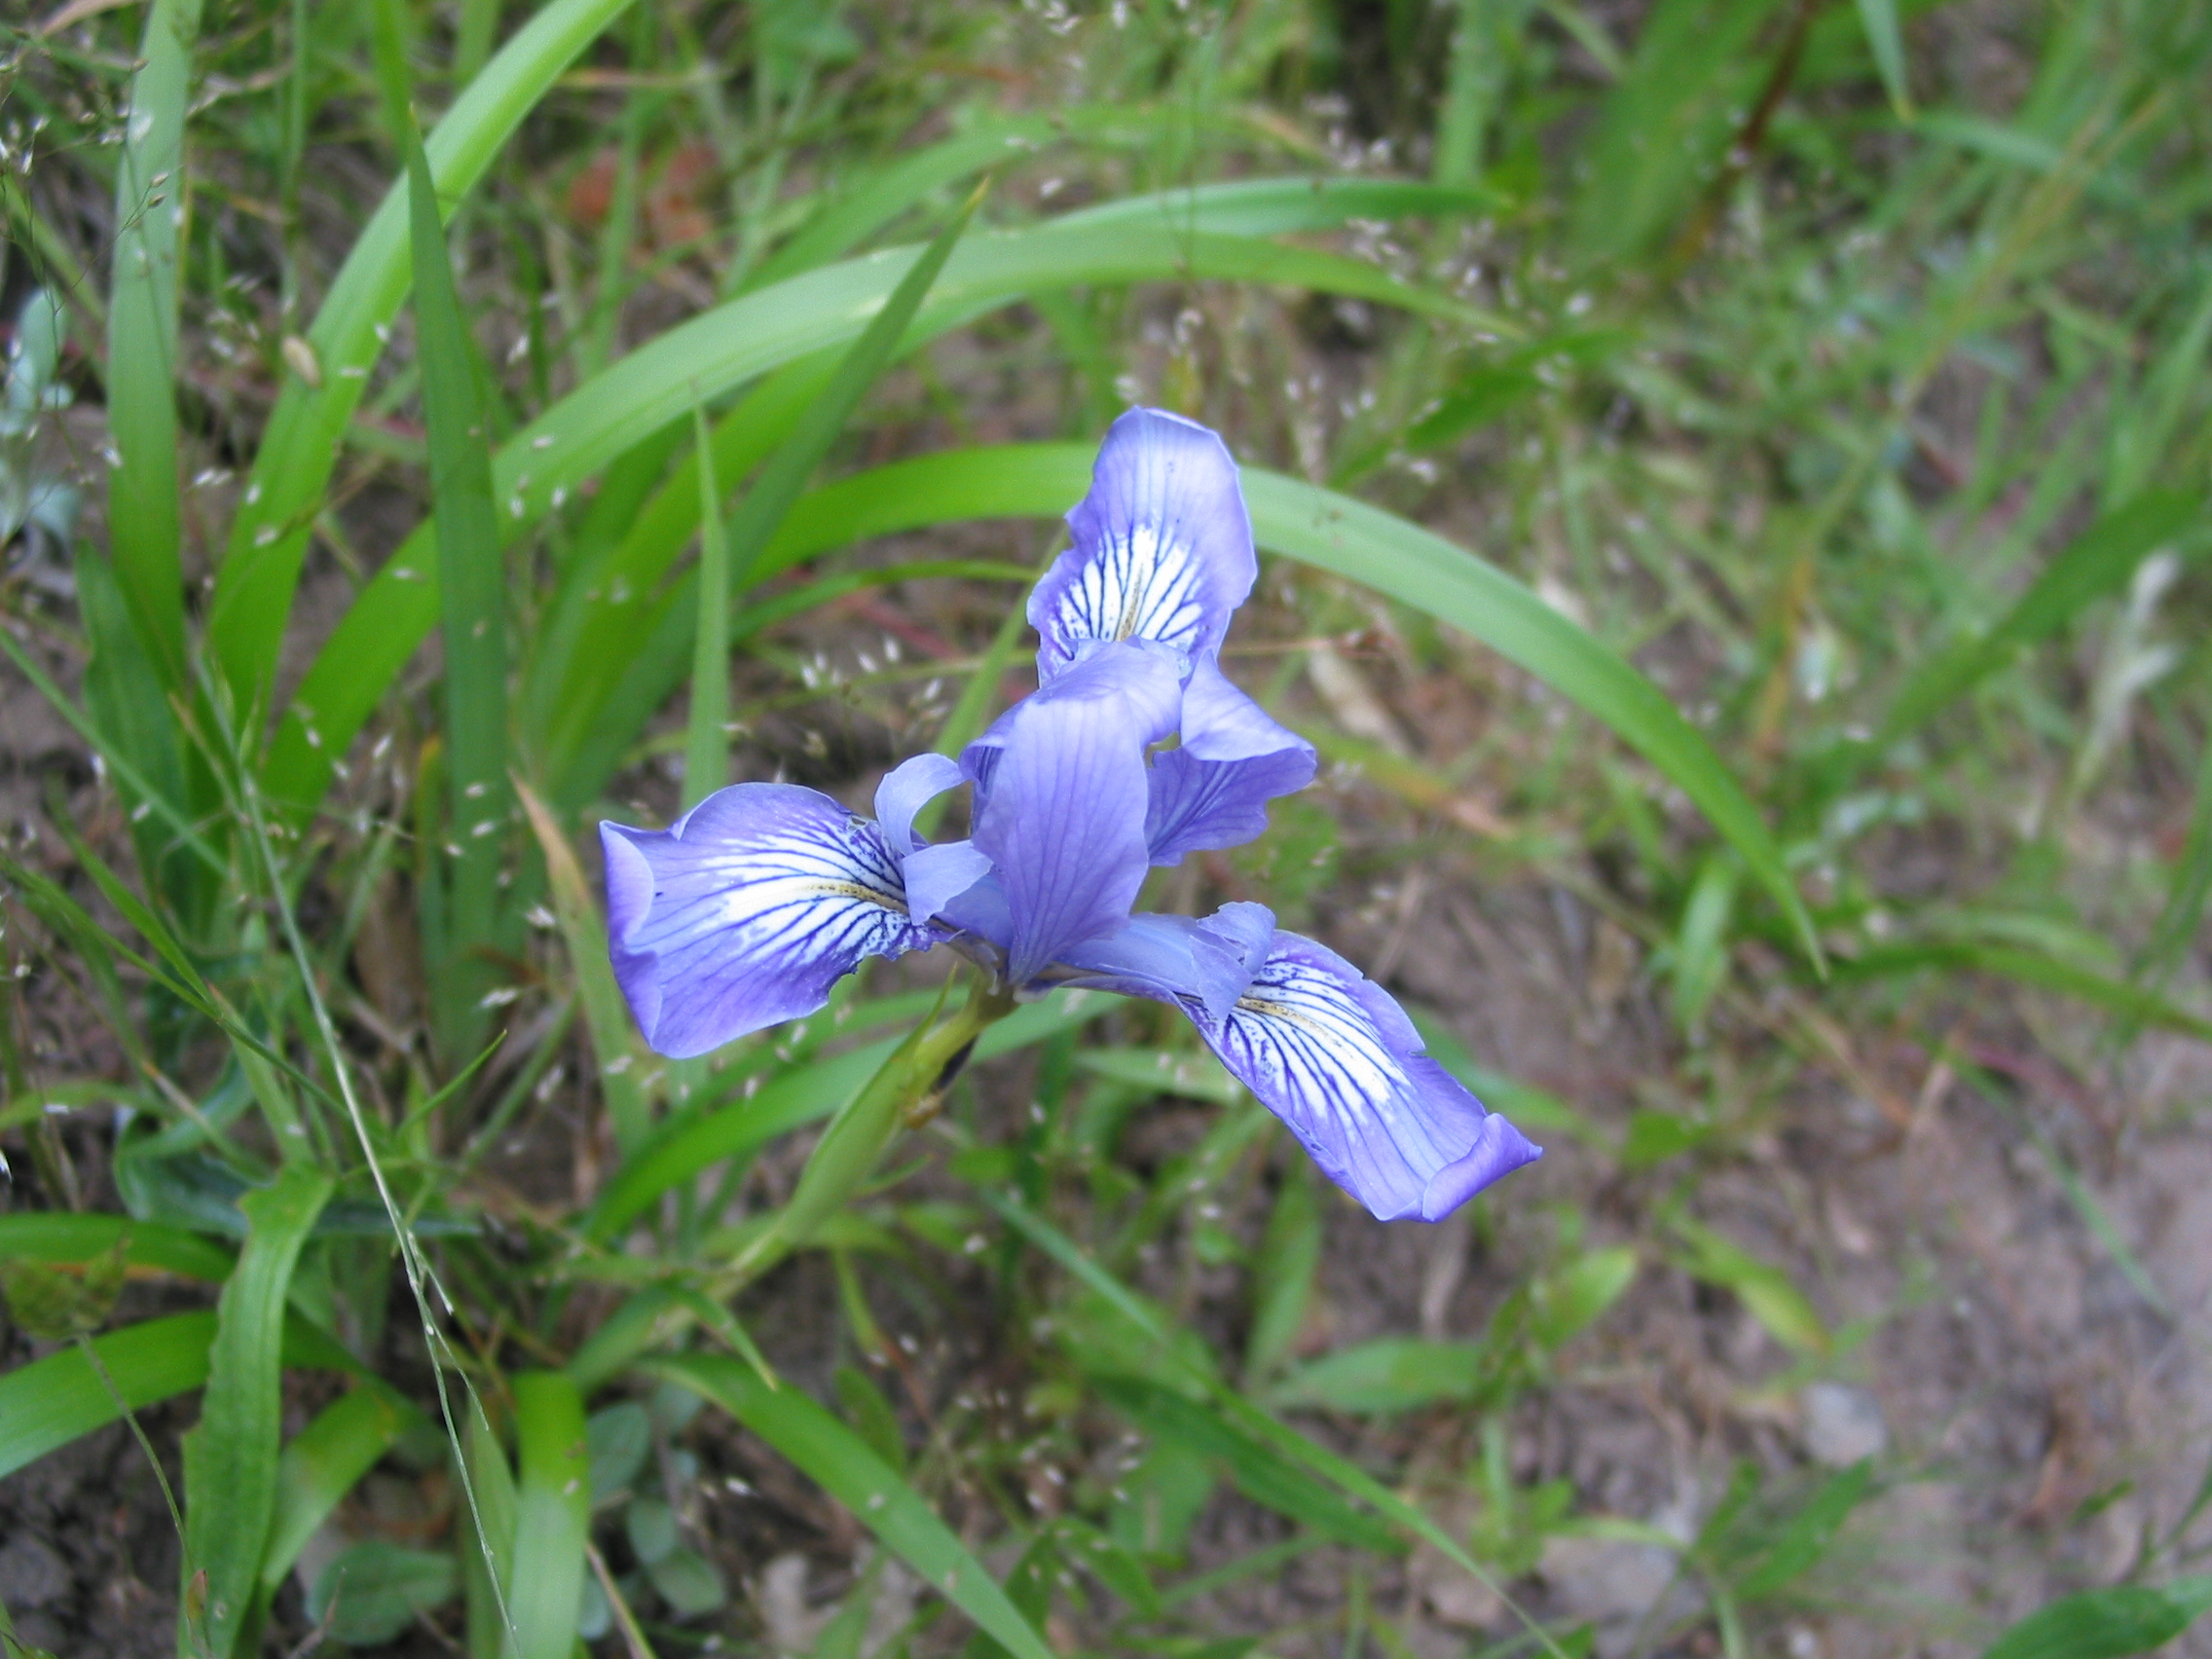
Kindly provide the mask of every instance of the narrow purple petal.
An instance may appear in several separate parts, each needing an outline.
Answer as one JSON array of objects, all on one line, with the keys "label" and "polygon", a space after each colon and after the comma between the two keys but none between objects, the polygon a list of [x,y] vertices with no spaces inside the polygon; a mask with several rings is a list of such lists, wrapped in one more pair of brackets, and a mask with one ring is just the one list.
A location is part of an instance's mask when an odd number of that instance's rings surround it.
[{"label": "narrow purple petal", "polygon": [[1195,665],[1184,694],[1180,747],[1155,757],[1146,832],[1153,864],[1172,866],[1191,851],[1237,846],[1254,839],[1266,830],[1268,802],[1309,785],[1315,770],[1315,752],[1306,740],[1278,724],[1223,675],[1210,655]]},{"label": "narrow purple petal", "polygon": [[911,826],[922,806],[937,795],[963,782],[962,769],[956,760],[935,753],[912,756],[886,774],[874,795],[875,815],[888,848],[902,858],[919,844]]},{"label": "narrow purple petal", "polygon": [[1152,639],[1193,659],[1218,648],[1232,613],[1248,594],[1258,572],[1251,531],[1234,461],[1219,437],[1204,426],[1166,412],[1135,408],[1115,421],[1098,455],[1089,493],[1068,515],[1074,544],[1057,559],[1031,596],[1027,615],[1040,634],[1039,670],[1047,681],[1066,670],[1086,642]]},{"label": "narrow purple petal", "polygon": [[668,830],[649,831],[603,822],[611,956],[615,973],[649,1046],[673,1057],[694,1056],[762,1027],[813,1012],[826,1001],[831,984],[869,955],[892,957],[932,944],[930,930],[907,916],[899,869],[878,829],[823,793],[791,785],[742,784],[715,793]]},{"label": "narrow purple petal", "polygon": [[1223,1017],[1195,998],[1184,1007],[1224,1064],[1289,1126],[1322,1170],[1382,1219],[1439,1220],[1484,1187],[1542,1155],[1501,1116],[1491,1112],[1421,1051],[1417,1032],[1391,998],[1332,950],[1299,936],[1277,931],[1263,967]]},{"label": "narrow purple petal", "polygon": [[990,785],[975,823],[974,843],[994,865],[1008,903],[1007,978],[1016,986],[1027,982],[1067,948],[1123,921],[1141,885],[1149,861],[1144,830],[1149,791],[1145,750],[1174,728],[1181,698],[1176,667],[1156,645],[1123,645],[1104,646],[1017,705],[1006,726]]}]

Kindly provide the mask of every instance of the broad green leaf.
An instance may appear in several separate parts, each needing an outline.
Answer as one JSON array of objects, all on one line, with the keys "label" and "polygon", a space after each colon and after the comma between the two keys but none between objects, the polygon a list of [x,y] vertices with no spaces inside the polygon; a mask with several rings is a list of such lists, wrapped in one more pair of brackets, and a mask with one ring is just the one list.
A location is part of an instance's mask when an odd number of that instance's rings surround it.
[{"label": "broad green leaf", "polygon": [[330,1176],[309,1164],[288,1165],[272,1184],[240,1200],[250,1228],[242,1251],[220,1298],[200,1423],[185,1437],[185,1574],[206,1573],[205,1641],[217,1657],[231,1653],[250,1624],[276,1506],[281,1429],[281,1369],[286,1299],[297,1256],[332,1190]]},{"label": "broad green leaf", "polygon": [[497,970],[489,955],[514,931],[499,886],[511,809],[507,741],[506,575],[493,495],[490,446],[475,364],[475,347],[459,301],[427,158],[410,129],[407,137],[412,263],[436,535],[443,647],[441,758],[449,800],[443,854],[428,849],[429,879],[443,888],[438,938],[426,939],[434,1024],[449,1059],[475,1051],[485,1021],[481,1001]]},{"label": "broad green leaf", "polygon": [[583,1583],[591,1503],[588,1446],[580,1393],[569,1378],[558,1372],[534,1372],[513,1379],[519,1473],[515,1496],[514,1545],[506,1597],[511,1623],[507,1659],[569,1659],[575,1641],[575,1619]]},{"label": "broad green leaf", "polygon": [[[347,428],[383,349],[381,332],[396,314],[412,280],[408,190],[397,181],[351,246],[306,337],[319,369],[319,387],[289,375],[265,428],[219,570],[207,625],[208,645],[240,708],[267,703],[315,512]],[[572,61],[628,5],[631,0],[552,0],[529,19],[464,90],[424,145],[437,189],[449,200],[465,198],[513,131]]]},{"label": "broad green leaf", "polygon": [[432,1611],[453,1598],[460,1582],[455,1559],[450,1553],[410,1548],[383,1539],[371,1539],[350,1545],[327,1563],[307,1599],[306,1612],[319,1626],[327,1619],[328,1636],[350,1646],[370,1647],[387,1644],[415,1625],[418,1614]]},{"label": "broad green leaf", "polygon": [[[260,1570],[262,1594],[273,1595],[291,1569],[307,1540],[419,1415],[384,1385],[371,1383],[345,1394],[322,1410],[283,1449],[277,1466],[276,1502]],[[357,1582],[350,1594],[361,1594]]]},{"label": "broad green leaf", "polygon": [[461,1461],[469,1476],[461,1512],[457,1517],[458,1545],[466,1599],[466,1632],[472,1659],[502,1659],[508,1637],[508,1592],[512,1587],[518,1499],[515,1474],[478,1401],[470,1398],[462,1429]]},{"label": "broad green leaf", "polygon": [[2125,1585],[2088,1591],[2058,1599],[2012,1626],[1986,1649],[1982,1659],[2119,1659],[2152,1651],[2178,1637],[2212,1604],[2212,1574],[2180,1578],[2160,1588]]},{"label": "broad green leaf", "polygon": [[2153,552],[2198,530],[2205,515],[2205,498],[2198,492],[2152,491],[2103,516],[2054,558],[2000,620],[1985,633],[1962,640],[1929,658],[1899,692],[1874,743],[1884,751],[2013,657],[2020,648],[2041,642],[2076,619],[2092,602],[2122,589],[2139,564]]},{"label": "broad green leaf", "polygon": [[942,1596],[1018,1659],[1052,1659],[1052,1652],[981,1566],[915,1493],[855,1432],[794,1387],[772,1388],[749,1367],[725,1357],[688,1354],[650,1360],[645,1370],[689,1388],[720,1407],[783,1455],[839,1502],[921,1577],[930,1590]]},{"label": "broad green leaf", "polygon": [[116,227],[109,307],[107,415],[115,457],[107,472],[109,557],[141,648],[164,685],[173,691],[187,685],[175,387],[180,371],[177,331],[179,235],[186,200],[182,140],[188,112],[193,49],[201,22],[202,0],[156,0],[148,15],[116,169]]},{"label": "broad green leaf", "polygon": [[1686,1216],[1677,1216],[1672,1224],[1689,1250],[1682,1266],[1692,1276],[1734,1292],[1757,1320],[1786,1346],[1800,1354],[1825,1355],[1832,1346],[1829,1334],[1813,1307],[1785,1272]]},{"label": "broad green leaf", "polygon": [[1321,1213],[1315,1190],[1316,1175],[1309,1160],[1302,1157],[1290,1160],[1253,1268],[1253,1315],[1244,1352],[1242,1376],[1247,1388],[1272,1377],[1290,1355],[1308,1317],[1322,1242]]},{"label": "broad green leaf", "polygon": [[1279,1408],[1313,1408],[1367,1414],[1414,1410],[1442,1401],[1472,1400],[1480,1381],[1481,1346],[1469,1343],[1433,1342],[1412,1337],[1384,1337],[1339,1349],[1296,1367],[1266,1393],[1270,1403]]},{"label": "broad green leaf", "polygon": [[235,1258],[222,1247],[192,1233],[116,1215],[48,1211],[19,1211],[0,1217],[0,1259],[69,1263],[86,1262],[123,1241],[128,1266],[219,1283],[231,1272]]}]

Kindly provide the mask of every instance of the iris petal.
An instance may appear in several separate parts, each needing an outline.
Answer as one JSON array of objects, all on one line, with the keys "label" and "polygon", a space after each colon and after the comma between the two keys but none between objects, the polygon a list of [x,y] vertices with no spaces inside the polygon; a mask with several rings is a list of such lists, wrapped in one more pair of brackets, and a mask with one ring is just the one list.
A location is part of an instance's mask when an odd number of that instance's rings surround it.
[{"label": "iris petal", "polygon": [[1029,603],[1028,617],[1040,634],[1040,676],[1049,681],[1072,665],[1086,642],[1157,641],[1191,660],[1217,650],[1232,613],[1248,594],[1258,573],[1251,530],[1234,461],[1219,437],[1204,426],[1165,412],[1135,408],[1115,421],[1096,460],[1090,492],[1067,516],[1074,541],[1041,580]]},{"label": "iris petal", "polygon": [[1228,1068],[1289,1126],[1322,1170],[1382,1219],[1440,1220],[1484,1187],[1542,1155],[1501,1116],[1489,1111],[1421,1050],[1418,1034],[1392,999],[1342,958],[1316,942],[1278,930],[1263,965],[1225,1016],[1185,1003],[1200,1033]]},{"label": "iris petal", "polygon": [[603,822],[611,952],[615,973],[647,1043],[660,1053],[683,1058],[823,1006],[832,984],[869,955],[893,957],[932,944],[930,930],[907,915],[901,872],[879,829],[823,793],[792,785],[741,784],[716,793],[666,831],[647,831]]},{"label": "iris petal", "polygon": [[1069,947],[1125,919],[1150,863],[1144,831],[1149,793],[1145,749],[1173,729],[1181,700],[1175,664],[1158,647],[1121,644],[1101,648],[1020,703],[1001,728],[1003,737],[976,821],[974,843],[994,864],[1008,905],[1006,978],[1023,985]]},{"label": "iris petal", "polygon": [[914,756],[888,772],[878,787],[874,798],[875,815],[888,848],[903,859],[920,843],[912,830],[913,820],[926,802],[963,781],[961,766],[950,757],[932,753]]}]

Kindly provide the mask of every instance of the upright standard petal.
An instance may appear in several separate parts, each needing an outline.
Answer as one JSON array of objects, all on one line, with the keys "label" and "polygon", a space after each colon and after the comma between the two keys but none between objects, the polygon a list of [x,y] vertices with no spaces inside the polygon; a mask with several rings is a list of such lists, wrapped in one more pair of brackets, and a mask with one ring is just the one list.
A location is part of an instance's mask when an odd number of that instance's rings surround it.
[{"label": "upright standard petal", "polygon": [[1310,744],[1273,720],[1225,676],[1210,654],[1195,664],[1185,690],[1180,747],[1156,756],[1148,807],[1147,839],[1153,864],[1174,866],[1190,851],[1238,846],[1255,838],[1266,829],[1268,801],[1305,788],[1313,777],[1317,757]]},{"label": "upright standard petal", "polygon": [[1251,530],[1233,459],[1219,437],[1206,427],[1170,413],[1139,408],[1115,421],[1096,460],[1090,492],[1068,515],[1074,544],[1058,558],[1032,594],[1027,615],[1040,634],[1039,674],[1048,681],[1067,670],[1088,642],[1152,640],[1193,660],[1218,649],[1232,613],[1248,594],[1258,573]]},{"label": "upright standard petal", "polygon": [[811,1013],[826,1001],[832,983],[869,955],[892,957],[932,944],[932,933],[907,913],[900,867],[878,828],[819,792],[793,786],[743,783],[715,793],[668,830],[648,831],[603,822],[611,954],[615,973],[647,1043],[661,1054],[688,1058],[762,1027]]},{"label": "upright standard petal", "polygon": [[1491,1112],[1421,1051],[1418,1033],[1391,998],[1332,950],[1299,936],[1276,931],[1264,963],[1226,1015],[1218,1015],[1194,997],[1183,1006],[1225,1065],[1289,1126],[1321,1169],[1382,1219],[1440,1220],[1484,1187],[1542,1155],[1501,1116]]},{"label": "upright standard petal", "polygon": [[1176,664],[1158,646],[1123,645],[1102,647],[1021,702],[995,734],[998,752],[976,821],[973,843],[993,863],[1007,903],[1006,979],[1023,986],[1070,946],[1118,925],[1127,914],[1150,864],[1144,830],[1148,802],[1147,748],[1174,729],[1181,700]]}]

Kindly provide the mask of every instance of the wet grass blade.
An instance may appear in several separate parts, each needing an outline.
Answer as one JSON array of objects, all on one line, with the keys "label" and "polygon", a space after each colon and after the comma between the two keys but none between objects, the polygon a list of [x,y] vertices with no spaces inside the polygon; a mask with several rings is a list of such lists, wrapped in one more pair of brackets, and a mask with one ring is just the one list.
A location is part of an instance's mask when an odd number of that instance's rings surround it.
[{"label": "wet grass blade", "polygon": [[345,1394],[325,1408],[284,1447],[277,1463],[276,1501],[260,1569],[261,1594],[274,1596],[312,1534],[419,1415],[388,1389],[373,1383]]},{"label": "wet grass blade", "polygon": [[926,1504],[857,1433],[794,1387],[774,1388],[742,1362],[718,1356],[681,1355],[648,1362],[644,1370],[685,1387],[719,1406],[797,1466],[864,1524],[936,1593],[941,1595],[1017,1659],[1051,1659],[1052,1652],[982,1566]]},{"label": "wet grass blade", "polygon": [[273,1185],[240,1199],[250,1227],[244,1248],[219,1302],[201,1421],[185,1438],[185,1575],[206,1574],[205,1641],[217,1659],[232,1653],[250,1623],[276,1507],[281,1430],[281,1369],[286,1299],[297,1254],[333,1190],[329,1175],[318,1169],[296,1163],[279,1174]]},{"label": "wet grass blade", "polygon": [[162,683],[172,692],[187,686],[175,392],[177,373],[178,235],[184,207],[183,140],[190,91],[191,53],[200,27],[202,0],[156,0],[148,16],[116,174],[116,235],[109,318],[107,404],[113,449],[108,483],[109,546],[117,581],[142,649]]},{"label": "wet grass blade", "polygon": [[519,1471],[515,1499],[514,1542],[507,1599],[511,1621],[509,1659],[569,1659],[576,1642],[576,1614],[582,1588],[592,1494],[581,1396],[571,1379],[558,1372],[533,1372],[516,1377],[513,1382]]},{"label": "wet grass blade", "polygon": [[[349,424],[383,348],[382,333],[397,313],[412,281],[409,189],[396,183],[350,248],[305,338],[318,365],[320,385],[288,375],[263,433],[221,563],[207,620],[207,642],[238,707],[264,702],[275,673],[313,519]],[[632,0],[553,0],[530,18],[462,92],[424,143],[432,177],[451,200],[467,196],[518,126],[583,49],[630,5]]]},{"label": "wet grass blade", "polygon": [[509,816],[504,562],[493,496],[491,453],[474,366],[474,344],[460,305],[426,155],[410,132],[408,155],[415,292],[442,605],[444,719],[442,730],[450,820],[444,866],[444,960],[431,963],[439,1034],[449,1057],[473,1051],[484,1021],[480,1001],[492,978],[485,953],[505,935],[498,882]]}]

